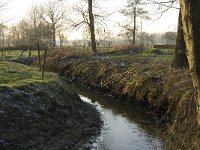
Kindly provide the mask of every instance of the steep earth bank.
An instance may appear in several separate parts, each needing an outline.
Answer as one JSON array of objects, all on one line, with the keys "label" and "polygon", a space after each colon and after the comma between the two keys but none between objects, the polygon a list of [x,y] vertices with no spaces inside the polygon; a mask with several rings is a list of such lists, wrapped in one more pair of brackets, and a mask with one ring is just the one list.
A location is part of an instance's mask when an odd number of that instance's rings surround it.
[{"label": "steep earth bank", "polygon": [[[8,66],[4,68],[6,71],[0,73],[3,74],[0,86],[0,150],[10,150],[44,149],[42,150],[49,149],[78,149],[90,147],[87,143],[100,133],[102,122],[99,115],[95,108],[95,107],[82,101],[76,93],[67,85],[58,81],[53,81],[45,83],[33,83],[17,86],[3,86],[3,81],[6,83],[10,81],[8,77],[12,74],[18,74],[17,70],[23,66],[12,63],[2,63],[3,65],[9,64],[9,68]],[[18,77],[21,77],[19,83],[23,79],[22,75],[30,78],[33,76],[26,76],[25,72]],[[16,85],[11,80],[12,85]],[[10,68],[18,68],[15,70]],[[14,77],[12,77],[13,81]]]}]

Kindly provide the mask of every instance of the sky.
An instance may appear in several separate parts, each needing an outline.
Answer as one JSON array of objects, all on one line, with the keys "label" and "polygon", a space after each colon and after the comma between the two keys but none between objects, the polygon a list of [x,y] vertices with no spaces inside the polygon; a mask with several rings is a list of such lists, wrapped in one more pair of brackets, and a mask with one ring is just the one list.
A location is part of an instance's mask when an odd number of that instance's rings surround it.
[{"label": "sky", "polygon": [[[142,30],[146,32],[153,33],[163,32],[170,31],[176,31],[177,24],[178,18],[178,10],[176,9],[172,9],[168,11],[158,20],[143,21],[143,25]],[[6,10],[3,15],[3,19],[7,21],[7,24],[11,25],[11,24],[15,23],[26,16],[27,13],[30,9],[33,4],[41,3],[47,0],[11,0],[6,9]],[[112,19],[111,20],[113,21],[108,22],[110,29],[117,34],[120,32],[120,28],[117,25],[117,23],[125,21],[124,20],[124,18],[116,11],[119,10],[124,4],[125,6],[125,0],[99,0],[100,3],[102,8],[108,11],[113,13]],[[82,35],[81,31],[72,31],[70,34],[70,38],[73,39],[80,39]],[[77,0],[65,0],[68,6],[71,6],[72,4],[77,2]]]}]

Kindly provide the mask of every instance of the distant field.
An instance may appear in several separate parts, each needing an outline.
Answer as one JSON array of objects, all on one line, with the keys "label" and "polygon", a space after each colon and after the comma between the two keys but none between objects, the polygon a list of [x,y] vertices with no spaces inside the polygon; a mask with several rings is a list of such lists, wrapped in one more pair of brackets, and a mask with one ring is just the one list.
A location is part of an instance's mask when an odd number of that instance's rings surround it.
[{"label": "distant field", "polygon": [[[16,59],[20,57],[21,54],[21,58],[24,58],[29,57],[29,50],[25,51],[24,52],[22,55],[22,50],[7,50],[5,51],[4,52],[4,57],[3,55],[4,59]],[[31,53],[31,57],[37,57],[38,55],[38,54],[37,50],[33,50]],[[41,56],[43,53],[43,51],[41,51]],[[1,57],[2,59],[2,55],[1,53]]]}]

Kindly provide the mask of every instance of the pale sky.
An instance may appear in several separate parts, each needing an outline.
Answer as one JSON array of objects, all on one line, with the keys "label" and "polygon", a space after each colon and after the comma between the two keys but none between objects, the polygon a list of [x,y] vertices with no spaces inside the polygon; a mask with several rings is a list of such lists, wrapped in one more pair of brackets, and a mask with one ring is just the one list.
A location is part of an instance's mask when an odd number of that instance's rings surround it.
[{"label": "pale sky", "polygon": [[[147,22],[143,22],[143,31],[149,32],[152,33],[157,32],[176,31],[176,29],[178,18],[178,10],[173,9],[175,10],[170,10],[163,15],[159,20],[154,21],[152,20]],[[47,0],[12,0],[7,7],[6,11],[3,16],[4,20],[9,20],[7,24],[12,24],[18,21],[24,17],[25,17],[27,13],[30,9],[32,5],[33,4],[43,2]],[[115,12],[113,15],[112,20],[109,24],[110,27],[113,32],[116,32],[116,34],[120,32],[120,29],[117,27],[116,22],[124,22],[123,17],[122,17],[116,12],[115,11],[119,10],[124,4],[126,0],[99,0],[103,8],[103,9],[108,10],[111,12]],[[80,39],[82,34],[80,34],[80,31],[75,31],[70,35],[72,40],[73,39]],[[78,0],[65,0],[68,5],[72,5],[71,4],[76,2]]]}]

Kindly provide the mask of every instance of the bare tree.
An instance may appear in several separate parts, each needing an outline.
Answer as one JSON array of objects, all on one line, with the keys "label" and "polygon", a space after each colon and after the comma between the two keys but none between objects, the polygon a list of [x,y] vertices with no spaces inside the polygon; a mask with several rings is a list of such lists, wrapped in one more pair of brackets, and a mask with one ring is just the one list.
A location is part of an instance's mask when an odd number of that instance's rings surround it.
[{"label": "bare tree", "polygon": [[[0,24],[0,46],[4,46],[5,35],[4,30],[5,30],[5,26],[2,24]],[[4,55],[4,51],[2,48],[1,52],[2,50],[1,55],[2,60],[3,59],[5,54]]]},{"label": "bare tree", "polygon": [[0,25],[0,46],[3,46],[4,48],[5,42],[5,32],[7,27],[5,25],[1,24]]},{"label": "bare tree", "polygon": [[9,36],[11,40],[10,41],[11,44],[9,44],[13,46],[14,45],[19,45],[19,37],[20,39],[19,33],[20,35],[17,25],[12,25],[9,30]]},{"label": "bare tree", "polygon": [[[3,21],[1,19],[3,18],[0,18],[0,30],[1,44],[2,45],[4,46],[5,35],[4,30],[6,27]],[[9,2],[10,1],[5,0],[1,0],[0,3],[0,11],[2,15],[6,7]],[[4,51],[2,50],[1,49],[2,53],[2,56],[1,56],[3,60],[4,55]]]},{"label": "bare tree", "polygon": [[[109,15],[107,14],[99,8],[97,3],[94,3],[93,0],[81,0],[79,4],[74,7],[74,11],[76,12],[76,18],[72,20],[72,27],[78,29],[83,26],[84,26],[84,31],[89,31],[90,34],[91,48],[94,54],[96,54],[97,50],[96,45],[95,30],[96,32],[95,25],[101,26],[103,29],[106,25],[104,22],[105,18],[107,17],[104,17]],[[95,7],[95,11],[94,9]]]},{"label": "bare tree", "polygon": [[131,43],[134,44],[136,40],[136,37],[137,29],[132,26],[130,22],[130,25],[129,23],[124,25],[119,24],[119,25],[122,29],[119,35],[120,36],[126,39]]},{"label": "bare tree", "polygon": [[59,40],[60,44],[59,42],[60,48],[63,47],[63,43],[65,38],[64,34],[61,32],[59,32]]},{"label": "bare tree", "polygon": [[138,17],[142,18],[149,19],[148,14],[148,13],[143,7],[145,4],[146,3],[142,0],[127,0],[127,4],[120,12],[129,19],[129,22],[124,25],[119,25],[125,30],[126,35],[130,35],[131,33],[132,41],[131,43],[135,45],[136,43],[136,37],[137,23],[137,19]]},{"label": "bare tree", "polygon": [[155,16],[155,19],[153,20],[157,20],[161,18],[168,10],[173,9],[179,9],[179,0],[146,0],[146,4],[152,7],[153,10],[151,15],[154,16]]},{"label": "bare tree", "polygon": [[42,47],[46,47],[47,43],[47,41],[52,41],[52,35],[53,33],[51,24],[50,24],[43,19],[43,11],[40,11],[44,8],[40,5],[33,5],[31,10],[28,15],[28,20],[32,29],[32,41],[33,45],[37,45],[38,42]]},{"label": "bare tree", "polygon": [[30,12],[29,12],[28,16],[30,19],[30,23],[33,29],[33,39],[36,46],[37,42],[38,44],[40,40],[41,28],[40,29],[41,24],[43,24],[42,16],[42,12],[39,10],[41,10],[41,6],[37,5],[33,5]]},{"label": "bare tree", "polygon": [[98,40],[97,39],[98,42],[97,44],[98,46],[109,47],[109,49],[114,42],[113,34],[112,34],[111,30],[106,30],[101,28],[97,28],[97,38]]},{"label": "bare tree", "polygon": [[89,21],[89,25],[91,37],[91,44],[92,50],[96,55],[97,50],[96,46],[95,31],[94,21],[93,8],[93,0],[88,0],[88,7]]},{"label": "bare tree", "polygon": [[64,5],[62,1],[53,0],[49,0],[47,3],[43,4],[42,15],[42,19],[51,27],[52,35],[52,44],[54,48],[56,45],[56,35],[57,33],[66,22],[66,12],[67,12],[64,7]]},{"label": "bare tree", "polygon": [[163,36],[164,40],[165,38],[166,44],[174,45],[176,41],[176,32],[168,31],[169,32],[165,32]]},{"label": "bare tree", "polygon": [[28,19],[24,19],[14,25],[11,26],[9,30],[9,36],[11,40],[10,41],[10,45],[17,47],[36,48],[38,42],[44,48],[47,43],[47,41],[51,40],[52,34],[51,29],[49,25],[43,22],[42,22],[36,26],[34,26],[32,20]]},{"label": "bare tree", "polygon": [[150,44],[151,48],[153,48],[153,46],[155,43],[155,36],[157,35],[153,34],[149,34],[148,37],[147,37]]}]

